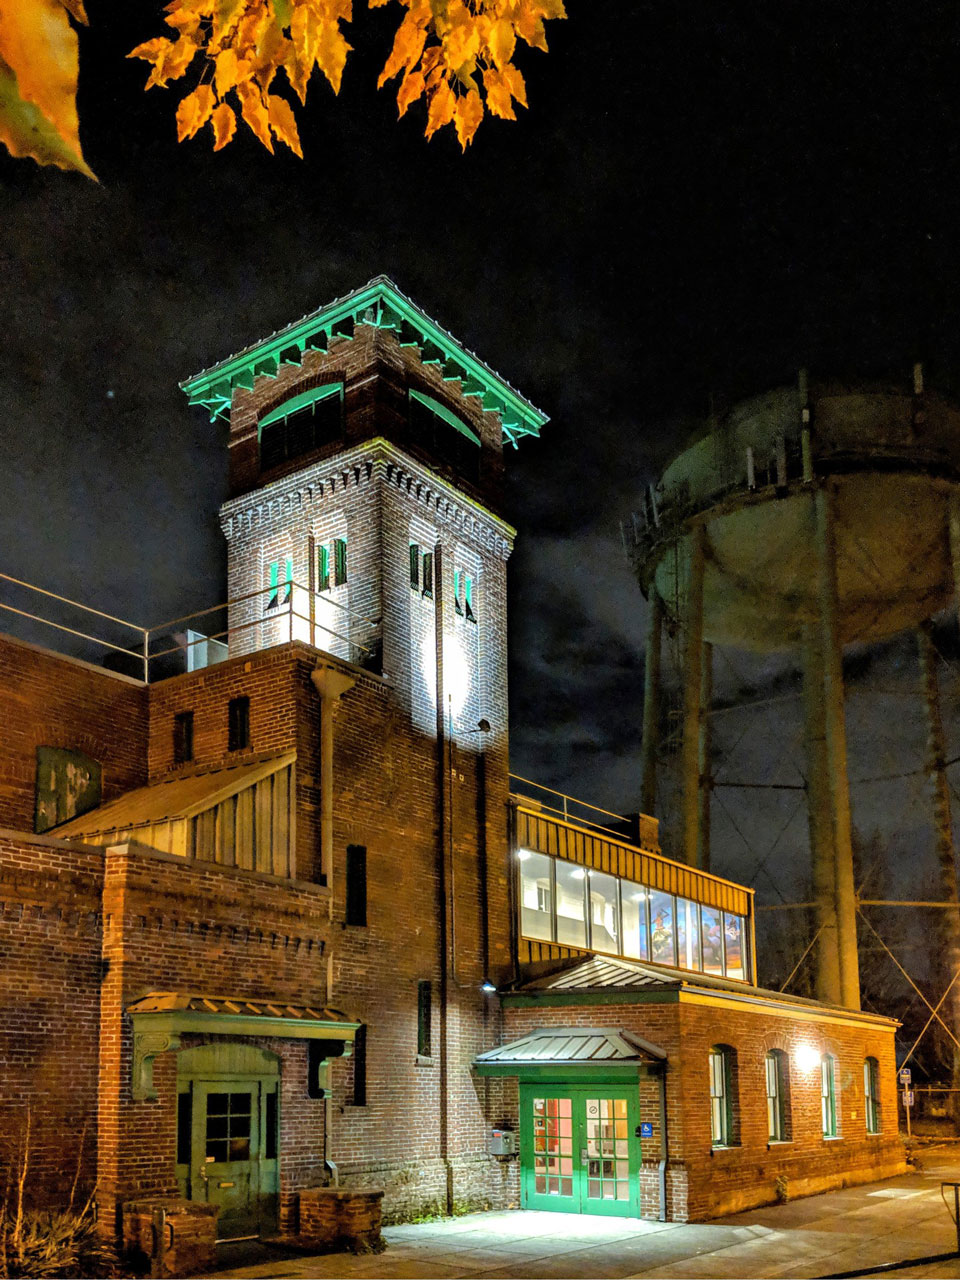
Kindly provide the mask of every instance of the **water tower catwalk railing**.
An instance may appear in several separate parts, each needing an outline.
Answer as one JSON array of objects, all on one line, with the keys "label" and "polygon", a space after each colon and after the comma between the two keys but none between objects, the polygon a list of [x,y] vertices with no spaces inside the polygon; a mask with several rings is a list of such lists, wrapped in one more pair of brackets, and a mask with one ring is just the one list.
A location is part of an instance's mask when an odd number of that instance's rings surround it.
[{"label": "water tower catwalk railing", "polygon": [[[643,810],[655,812],[661,724],[663,630],[681,635],[680,839],[684,859],[709,870],[711,834],[711,714],[715,645],[799,653],[803,673],[806,792],[816,919],[816,992],[820,998],[855,1008],[860,1002],[857,924],[842,664],[844,644],[890,637],[910,628],[917,637],[928,742],[924,767],[932,798],[941,892],[943,935],[953,975],[960,969],[960,919],[943,730],[929,619],[955,602],[960,581],[960,408],[924,388],[922,368],[915,366],[912,387],[843,386],[807,381],[746,401],[709,423],[648,491],[624,543],[649,602],[642,759]],[[960,982],[953,984],[952,1024],[960,1028]]]}]

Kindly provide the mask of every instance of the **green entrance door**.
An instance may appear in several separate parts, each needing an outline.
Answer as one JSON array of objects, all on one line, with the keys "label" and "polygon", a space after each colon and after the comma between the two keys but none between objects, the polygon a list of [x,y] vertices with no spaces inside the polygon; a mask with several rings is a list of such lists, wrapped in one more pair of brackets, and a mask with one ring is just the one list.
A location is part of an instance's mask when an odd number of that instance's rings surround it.
[{"label": "green entrance door", "polygon": [[[251,1046],[209,1045],[186,1050],[180,1055],[177,1148],[177,1173],[182,1195],[219,1206],[217,1233],[220,1239],[258,1236],[275,1231],[278,1187],[278,1077],[275,1057]],[[238,1072],[237,1067],[259,1068],[259,1074]],[[230,1065],[233,1071],[216,1070]]]},{"label": "green entrance door", "polygon": [[521,1134],[520,1139],[522,1204],[524,1208],[620,1216],[639,1216],[639,1193],[640,1141],[638,1137],[638,1099],[635,1085],[594,1083],[581,1088],[547,1083],[520,1085]]}]

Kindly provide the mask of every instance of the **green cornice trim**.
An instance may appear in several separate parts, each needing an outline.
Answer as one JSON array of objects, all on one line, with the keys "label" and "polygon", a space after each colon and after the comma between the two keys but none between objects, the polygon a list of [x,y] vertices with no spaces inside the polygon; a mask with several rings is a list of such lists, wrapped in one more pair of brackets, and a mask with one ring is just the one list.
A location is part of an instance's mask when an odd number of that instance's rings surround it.
[{"label": "green cornice trim", "polygon": [[363,287],[179,384],[193,404],[204,405],[212,419],[228,416],[235,388],[252,389],[256,377],[276,377],[282,364],[301,365],[305,350],[327,351],[336,338],[352,338],[355,324],[366,324],[395,331],[401,345],[419,347],[423,364],[438,364],[445,380],[461,380],[463,395],[478,395],[484,408],[499,413],[504,440],[515,447],[522,436],[537,436],[548,418],[412,302],[386,276],[378,276]]},{"label": "green cornice trim", "polygon": [[443,421],[465,436],[472,443],[480,447],[481,442],[474,432],[444,405],[426,394],[410,389],[409,398],[422,404]]},{"label": "green cornice trim", "polygon": [[679,998],[679,988],[672,990],[659,989],[647,991],[637,987],[615,991],[545,991],[540,994],[502,993],[502,1002],[509,1007],[554,1007],[610,1005],[678,1003]]},{"label": "green cornice trim", "polygon": [[343,381],[336,381],[318,386],[290,398],[262,417],[258,423],[258,432],[263,428],[317,402],[327,399],[336,394],[343,396]]}]

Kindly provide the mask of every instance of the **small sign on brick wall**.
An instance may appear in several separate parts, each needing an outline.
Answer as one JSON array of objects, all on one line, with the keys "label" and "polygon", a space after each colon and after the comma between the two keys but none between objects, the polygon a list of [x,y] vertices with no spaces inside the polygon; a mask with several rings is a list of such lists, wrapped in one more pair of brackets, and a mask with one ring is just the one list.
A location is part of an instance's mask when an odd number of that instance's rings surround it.
[{"label": "small sign on brick wall", "polygon": [[97,807],[101,800],[102,771],[100,763],[77,750],[40,746],[37,750],[35,817],[35,831],[39,834]]}]

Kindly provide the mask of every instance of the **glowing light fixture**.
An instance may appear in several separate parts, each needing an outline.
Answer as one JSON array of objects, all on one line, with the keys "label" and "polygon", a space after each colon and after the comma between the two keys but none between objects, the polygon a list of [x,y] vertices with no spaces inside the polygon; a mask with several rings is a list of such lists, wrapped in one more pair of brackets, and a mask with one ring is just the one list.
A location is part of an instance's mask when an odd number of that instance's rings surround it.
[{"label": "glowing light fixture", "polygon": [[809,1072],[815,1069],[820,1063],[820,1054],[818,1049],[812,1045],[808,1044],[801,1044],[795,1051],[795,1061],[799,1070],[803,1072]]},{"label": "glowing light fixture", "polygon": [[482,983],[480,988],[482,992],[489,994],[495,993],[497,989],[494,983],[489,978],[485,978]]}]

